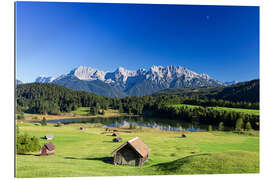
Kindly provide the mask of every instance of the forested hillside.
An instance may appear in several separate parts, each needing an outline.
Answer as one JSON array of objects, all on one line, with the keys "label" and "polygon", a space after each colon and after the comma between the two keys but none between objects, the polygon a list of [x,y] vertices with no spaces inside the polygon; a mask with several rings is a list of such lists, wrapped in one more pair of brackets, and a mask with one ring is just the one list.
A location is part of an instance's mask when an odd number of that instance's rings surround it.
[{"label": "forested hillside", "polygon": [[221,100],[219,99],[226,100],[236,102],[244,102],[258,103],[259,101],[259,78],[254,80],[240,83],[225,87],[203,87],[181,88],[173,88],[160,91],[154,94],[154,96],[165,95],[176,95],[182,97],[186,97],[202,99],[212,99]]},{"label": "forested hillside", "polygon": [[17,111],[19,112],[23,111],[25,112],[47,114],[58,114],[61,112],[69,112],[76,109],[77,107],[86,106],[90,107],[98,104],[102,107],[105,108],[109,105],[108,98],[91,93],[81,91],[77,91],[61,86],[53,84],[43,83],[31,83],[27,84],[18,85],[16,89],[17,97]]}]

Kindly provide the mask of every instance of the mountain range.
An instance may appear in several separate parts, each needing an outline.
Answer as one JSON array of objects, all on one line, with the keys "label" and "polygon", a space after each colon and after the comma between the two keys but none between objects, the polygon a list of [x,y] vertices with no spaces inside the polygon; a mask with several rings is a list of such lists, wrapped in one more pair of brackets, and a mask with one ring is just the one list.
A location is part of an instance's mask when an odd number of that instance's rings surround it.
[{"label": "mountain range", "polygon": [[35,82],[40,83],[52,83],[64,86],[75,90],[79,90],[96,93],[96,94],[105,96],[114,97],[137,96],[141,96],[151,94],[164,89],[171,88],[200,87],[208,86],[215,87],[231,85],[237,83],[236,81],[226,83],[216,80],[212,78],[206,74],[199,74],[188,69],[180,66],[168,66],[164,67],[160,66],[153,66],[148,70],[141,68],[135,71],[126,69],[122,67],[117,68],[114,72],[107,72],[92,68],[90,67],[80,66],[70,71],[68,74],[64,74],[58,77],[50,77],[40,76],[36,78]]}]

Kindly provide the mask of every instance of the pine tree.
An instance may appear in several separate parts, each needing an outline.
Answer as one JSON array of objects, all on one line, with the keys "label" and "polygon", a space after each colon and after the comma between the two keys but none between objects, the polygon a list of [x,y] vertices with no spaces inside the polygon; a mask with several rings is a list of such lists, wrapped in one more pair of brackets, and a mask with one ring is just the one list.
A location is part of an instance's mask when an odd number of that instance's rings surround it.
[{"label": "pine tree", "polygon": [[221,122],[219,124],[218,130],[219,128],[219,131],[224,131],[224,124],[225,123]]},{"label": "pine tree", "polygon": [[247,122],[245,126],[245,128],[247,131],[252,130],[252,126],[251,126],[250,122]]},{"label": "pine tree", "polygon": [[119,113],[123,113],[124,111],[123,110],[123,106],[121,102],[120,101],[119,108]]},{"label": "pine tree", "polygon": [[208,127],[208,131],[212,131],[212,125],[209,125]]},{"label": "pine tree", "polygon": [[243,119],[242,118],[238,118],[236,122],[235,129],[237,131],[241,131],[243,128]]},{"label": "pine tree", "polygon": [[44,126],[48,125],[47,124],[47,121],[45,117],[44,116],[41,122],[41,125]]}]

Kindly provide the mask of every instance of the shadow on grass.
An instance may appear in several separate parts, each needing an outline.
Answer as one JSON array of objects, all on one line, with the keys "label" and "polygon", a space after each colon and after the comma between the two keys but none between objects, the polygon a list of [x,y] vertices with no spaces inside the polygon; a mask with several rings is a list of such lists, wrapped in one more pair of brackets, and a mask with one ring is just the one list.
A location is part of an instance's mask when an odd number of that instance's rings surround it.
[{"label": "shadow on grass", "polygon": [[113,164],[113,157],[104,157],[90,158],[82,158],[68,157],[64,157],[64,159],[68,159],[81,160],[88,160],[101,161],[108,164]]},{"label": "shadow on grass", "polygon": [[116,142],[110,141],[102,141],[105,143],[114,143]]},{"label": "shadow on grass", "polygon": [[192,162],[193,157],[200,156],[210,155],[208,154],[210,153],[203,153],[205,154],[200,154],[190,155],[173,161],[169,162],[156,164],[151,167],[153,167],[157,169],[158,170],[168,172],[174,172],[181,168],[184,164],[189,163],[191,160]]}]

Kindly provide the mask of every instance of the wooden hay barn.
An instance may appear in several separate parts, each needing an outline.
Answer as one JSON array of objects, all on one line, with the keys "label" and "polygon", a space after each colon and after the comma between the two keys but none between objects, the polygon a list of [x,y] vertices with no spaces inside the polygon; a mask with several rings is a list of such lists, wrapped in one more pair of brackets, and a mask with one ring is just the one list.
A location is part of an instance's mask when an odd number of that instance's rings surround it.
[{"label": "wooden hay barn", "polygon": [[136,166],[140,166],[144,164],[148,159],[148,155],[151,150],[151,149],[147,147],[147,146],[142,140],[137,137],[135,138],[130,140],[125,143],[116,149],[110,154],[113,154],[114,156],[114,164],[124,164]]},{"label": "wooden hay barn", "polygon": [[115,132],[111,135],[113,136],[117,136],[117,137],[121,135],[117,132]]},{"label": "wooden hay barn", "polygon": [[122,140],[122,138],[121,137],[117,137],[113,139],[113,142],[121,142]]},{"label": "wooden hay barn", "polygon": [[48,134],[45,136],[43,137],[48,140],[51,140],[55,137],[53,135],[49,134]]},{"label": "wooden hay barn", "polygon": [[87,128],[83,127],[80,127],[80,130],[85,130]]},{"label": "wooden hay barn", "polygon": [[187,137],[187,135],[183,133],[181,136],[183,138]]},{"label": "wooden hay barn", "polygon": [[50,142],[45,144],[41,147],[40,151],[40,155],[50,155],[54,154],[55,147],[52,142]]}]

